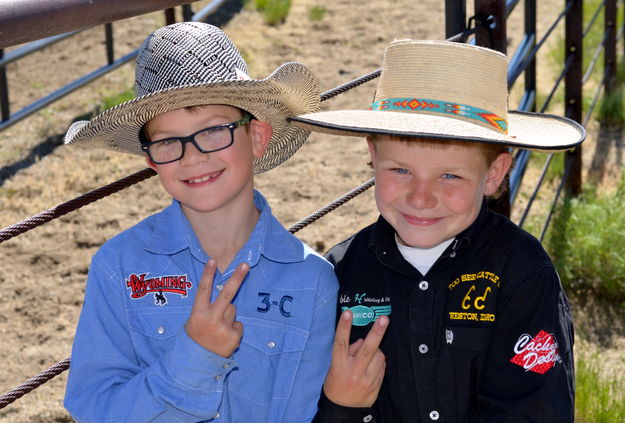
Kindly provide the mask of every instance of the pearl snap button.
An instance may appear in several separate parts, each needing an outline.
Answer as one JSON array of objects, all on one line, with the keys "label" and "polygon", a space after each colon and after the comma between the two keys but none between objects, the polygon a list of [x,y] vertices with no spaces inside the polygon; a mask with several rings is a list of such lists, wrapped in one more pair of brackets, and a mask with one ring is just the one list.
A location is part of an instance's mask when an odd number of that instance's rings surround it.
[{"label": "pearl snap button", "polygon": [[419,352],[423,354],[427,353],[428,351],[428,346],[424,344],[420,344],[422,345],[419,345]]},{"label": "pearl snap button", "polygon": [[440,416],[438,412],[439,411],[434,410],[429,413],[429,415],[430,419],[434,421],[438,420]]},{"label": "pearl snap button", "polygon": [[423,291],[427,290],[429,286],[428,282],[426,281],[421,281],[419,284],[419,288]]},{"label": "pearl snap button", "polygon": [[372,415],[368,415],[364,417],[362,421],[365,423],[371,422],[373,420],[373,416]]},{"label": "pearl snap button", "polygon": [[217,284],[216,287],[217,290],[220,291],[223,289],[223,285],[221,284]]},{"label": "pearl snap button", "polygon": [[273,341],[269,341],[267,344],[268,347],[270,348],[274,348],[276,345],[277,344]]},{"label": "pearl snap button", "polygon": [[215,380],[218,381],[222,378],[220,377],[222,376],[218,375],[216,377],[215,375]]},{"label": "pearl snap button", "polygon": [[218,411],[215,415],[215,419],[219,418],[220,417],[220,413]]},{"label": "pearl snap button", "polygon": [[158,334],[163,334],[165,332],[165,328],[162,326],[160,326],[157,330]]}]

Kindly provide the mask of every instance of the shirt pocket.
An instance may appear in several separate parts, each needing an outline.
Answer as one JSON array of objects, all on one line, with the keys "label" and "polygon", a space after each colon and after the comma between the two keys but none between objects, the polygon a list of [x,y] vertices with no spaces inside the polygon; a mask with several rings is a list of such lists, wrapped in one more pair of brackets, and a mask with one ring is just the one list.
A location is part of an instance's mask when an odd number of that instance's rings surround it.
[{"label": "shirt pocket", "polygon": [[[238,366],[230,375],[229,390],[241,400],[260,406],[266,406],[273,401],[287,400],[290,396],[303,351],[306,346],[308,338],[308,332],[298,328],[274,322],[251,318],[239,317],[243,327],[243,335],[239,349],[234,353],[234,359]],[[262,421],[259,415],[257,421]]]},{"label": "shirt pocket", "polygon": [[447,413],[455,416],[460,421],[465,421],[471,403],[475,402],[476,388],[479,384],[486,354],[488,350],[492,334],[492,328],[448,327],[445,330],[445,338],[441,354],[440,363],[438,367],[437,390],[442,404]]},{"label": "shirt pocket", "polygon": [[137,359],[147,366],[159,359],[168,351],[172,349],[176,336],[184,329],[184,325],[190,316],[191,310],[191,306],[177,306],[160,309],[153,307],[134,308],[126,310],[128,325],[130,330],[130,334],[137,353]]}]

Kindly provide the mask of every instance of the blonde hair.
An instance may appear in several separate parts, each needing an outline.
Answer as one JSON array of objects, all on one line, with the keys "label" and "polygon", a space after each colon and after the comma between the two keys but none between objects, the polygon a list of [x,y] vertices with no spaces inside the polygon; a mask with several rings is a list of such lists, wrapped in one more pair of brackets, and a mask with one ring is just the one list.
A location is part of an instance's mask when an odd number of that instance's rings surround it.
[{"label": "blonde hair", "polygon": [[[444,149],[450,146],[456,146],[468,148],[475,148],[481,151],[485,160],[487,167],[490,167],[500,154],[510,154],[507,146],[497,143],[480,142],[448,139],[450,140],[419,137],[411,137],[395,135],[390,135],[389,138],[394,141],[408,143],[420,142],[432,149]],[[489,199],[496,199],[506,192],[509,186],[509,174],[514,165],[514,160],[513,162],[499,187],[492,195],[488,196]],[[380,134],[371,134],[366,138],[370,141],[374,143],[379,140]]]}]

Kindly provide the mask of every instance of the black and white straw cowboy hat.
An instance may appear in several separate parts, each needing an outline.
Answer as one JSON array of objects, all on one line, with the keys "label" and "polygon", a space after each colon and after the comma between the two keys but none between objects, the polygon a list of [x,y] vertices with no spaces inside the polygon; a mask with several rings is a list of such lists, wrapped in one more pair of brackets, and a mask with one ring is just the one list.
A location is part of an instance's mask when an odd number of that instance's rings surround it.
[{"label": "black and white straw cowboy hat", "polygon": [[355,136],[378,134],[435,139],[485,142],[532,150],[555,151],[570,149],[581,143],[586,135],[584,127],[569,119],[552,115],[514,111],[508,111],[507,69],[509,60],[501,53],[482,47],[444,41],[418,41],[408,40],[395,40],[386,47],[381,74],[372,105],[368,110],[352,110],[328,111],[301,115],[291,119],[297,126],[315,131],[333,134]]},{"label": "black and white straw cowboy hat", "polygon": [[269,122],[273,128],[273,134],[265,154],[254,162],[254,173],[262,173],[278,165],[295,153],[309,135],[309,131],[295,126],[288,121],[286,117],[319,111],[320,99],[318,84],[307,67],[299,63],[287,63],[280,66],[270,75],[263,79],[252,79],[248,76],[247,66],[240,53],[228,37],[218,28],[208,24],[195,22],[185,22],[171,25],[158,29],[146,39],[141,47],[137,58],[135,88],[138,97],[107,110],[89,121],[75,122],[69,129],[65,137],[65,143],[97,147],[132,154],[143,155],[140,145],[139,132],[146,123],[155,117],[169,111],[189,106],[216,104],[230,105],[245,110],[260,120]]}]

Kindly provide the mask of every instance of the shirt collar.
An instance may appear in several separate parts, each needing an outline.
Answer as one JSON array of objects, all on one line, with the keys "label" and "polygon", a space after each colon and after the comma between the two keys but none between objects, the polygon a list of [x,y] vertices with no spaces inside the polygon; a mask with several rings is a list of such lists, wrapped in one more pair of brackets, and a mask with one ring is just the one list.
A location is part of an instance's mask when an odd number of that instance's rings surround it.
[{"label": "shirt collar", "polygon": [[[284,228],[271,213],[271,209],[266,200],[261,193],[254,190],[254,203],[260,212],[259,218],[249,239],[237,254],[234,261],[246,261],[252,266],[260,261],[260,256],[279,262],[296,262],[304,260],[304,247],[302,243],[290,234]],[[199,260],[206,262],[208,258],[195,234],[178,201],[174,199],[170,205],[158,214],[154,230],[146,250],[155,254],[171,255],[187,249]]]}]

